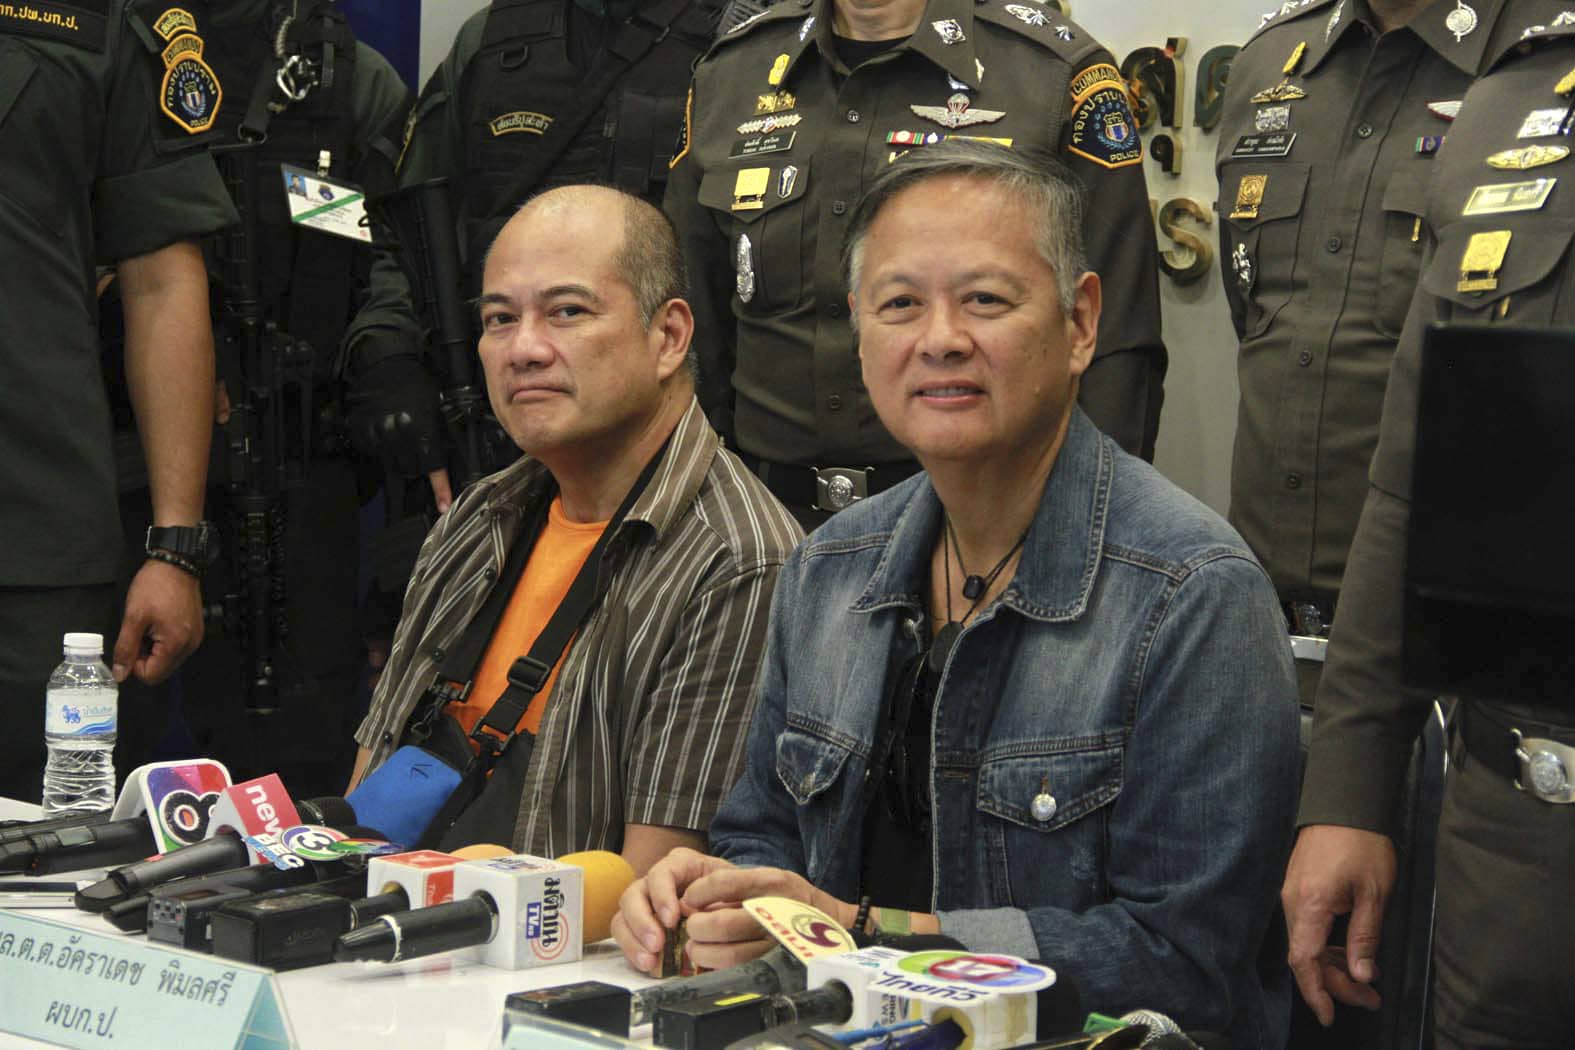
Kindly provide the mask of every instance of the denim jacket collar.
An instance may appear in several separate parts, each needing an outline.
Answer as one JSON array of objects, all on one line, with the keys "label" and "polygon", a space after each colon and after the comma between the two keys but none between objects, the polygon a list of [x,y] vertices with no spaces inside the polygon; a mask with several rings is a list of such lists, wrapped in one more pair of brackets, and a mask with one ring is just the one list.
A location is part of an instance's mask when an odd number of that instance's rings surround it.
[{"label": "denim jacket collar", "polygon": [[[1095,581],[1107,524],[1114,460],[1107,443],[1081,409],[1074,407],[1066,438],[1055,460],[1013,579],[1001,603],[1031,618],[1048,622],[1074,621],[1085,613]],[[926,473],[898,489],[908,498],[894,497],[887,546],[865,589],[849,609],[854,612],[869,612],[895,605],[912,606],[922,590],[928,559],[941,522],[941,503]]]}]

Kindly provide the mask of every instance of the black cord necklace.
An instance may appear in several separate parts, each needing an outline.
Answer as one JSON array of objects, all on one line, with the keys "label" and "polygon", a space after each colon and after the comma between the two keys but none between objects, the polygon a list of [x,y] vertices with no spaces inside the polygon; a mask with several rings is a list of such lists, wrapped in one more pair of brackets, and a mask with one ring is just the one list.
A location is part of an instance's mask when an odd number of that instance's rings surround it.
[{"label": "black cord necklace", "polygon": [[[1026,540],[1026,529],[1015,543],[986,575],[969,574],[963,563],[953,524],[948,513],[945,517],[945,536],[943,542],[943,566],[945,582],[945,600],[946,622],[932,641],[929,657],[930,670],[940,674],[965,624],[983,602],[989,591],[1014,555],[1022,548]],[[952,616],[950,562],[954,545],[956,549],[959,568],[965,576],[962,593],[971,603],[960,619],[954,620]]]}]

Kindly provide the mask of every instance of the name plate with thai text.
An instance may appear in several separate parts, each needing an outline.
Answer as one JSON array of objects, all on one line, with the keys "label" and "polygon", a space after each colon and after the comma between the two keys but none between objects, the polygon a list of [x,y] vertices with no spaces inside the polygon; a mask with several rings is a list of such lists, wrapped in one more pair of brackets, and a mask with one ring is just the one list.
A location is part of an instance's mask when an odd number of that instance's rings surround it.
[{"label": "name plate with thai text", "polygon": [[140,938],[105,934],[20,912],[0,910],[0,1031],[77,1048],[176,1046],[234,1047],[238,1050],[282,1050],[293,1044],[273,972],[187,952]]}]

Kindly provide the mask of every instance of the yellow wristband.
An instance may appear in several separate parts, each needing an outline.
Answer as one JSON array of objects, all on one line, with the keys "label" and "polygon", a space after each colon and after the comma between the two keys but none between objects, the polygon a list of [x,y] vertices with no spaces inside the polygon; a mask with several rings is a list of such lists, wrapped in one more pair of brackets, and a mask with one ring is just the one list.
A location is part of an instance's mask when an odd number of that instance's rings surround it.
[{"label": "yellow wristband", "polygon": [[877,920],[877,927],[880,933],[901,936],[910,934],[912,930],[912,917],[910,911],[886,908],[880,908]]}]

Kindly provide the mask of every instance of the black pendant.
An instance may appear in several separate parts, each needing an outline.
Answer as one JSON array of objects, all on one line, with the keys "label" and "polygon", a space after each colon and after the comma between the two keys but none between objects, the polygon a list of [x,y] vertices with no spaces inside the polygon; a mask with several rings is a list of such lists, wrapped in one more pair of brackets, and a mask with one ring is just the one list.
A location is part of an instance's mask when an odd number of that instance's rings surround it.
[{"label": "black pendant", "polygon": [[970,601],[977,601],[986,591],[986,582],[984,578],[976,574],[971,574],[966,577],[962,590],[963,597]]},{"label": "black pendant", "polygon": [[928,656],[929,669],[934,673],[939,674],[944,670],[948,658],[962,630],[962,625],[954,621],[948,621],[937,633],[932,641]]}]

